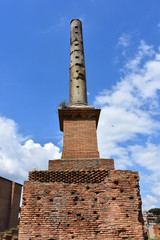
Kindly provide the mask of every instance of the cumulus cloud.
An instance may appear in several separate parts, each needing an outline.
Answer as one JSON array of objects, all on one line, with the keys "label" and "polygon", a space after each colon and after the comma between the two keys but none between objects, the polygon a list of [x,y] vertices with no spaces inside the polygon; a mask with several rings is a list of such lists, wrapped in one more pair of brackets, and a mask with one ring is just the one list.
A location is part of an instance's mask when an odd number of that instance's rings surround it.
[{"label": "cumulus cloud", "polygon": [[0,171],[0,175],[11,180],[17,181],[21,183],[25,180],[27,180],[28,172],[35,168],[43,170],[47,169],[48,159],[56,159],[60,158],[61,154],[60,153],[60,149],[52,143],[48,143],[42,146],[38,143],[34,143],[34,141],[30,139],[25,138],[18,133],[18,128],[16,124],[13,120],[4,117],[0,117],[0,167],[1,165]]},{"label": "cumulus cloud", "polygon": [[146,67],[142,64],[144,63],[143,60],[147,63],[147,59],[152,57],[153,55],[156,59],[156,55],[152,45],[151,46],[145,43],[144,40],[141,40],[140,44],[138,48],[138,50],[135,57],[129,61],[128,62],[125,67],[127,71],[128,70],[132,70],[134,74],[135,73],[138,72],[138,74],[139,72],[140,74],[142,70],[144,70],[146,69],[142,67]]},{"label": "cumulus cloud", "polygon": [[155,208],[157,203],[158,203],[158,202],[157,198],[150,195],[146,195],[146,196],[143,200],[143,205],[144,209],[147,209],[148,210],[152,208]]},{"label": "cumulus cloud", "polygon": [[[151,171],[157,173],[155,172],[160,171],[160,166],[159,162],[160,158],[160,145],[156,144],[147,143],[146,146],[135,145],[130,147],[130,149],[132,153],[132,159],[141,166],[146,168]],[[160,177],[159,175],[159,179],[160,181]]]},{"label": "cumulus cloud", "polygon": [[[155,51],[153,46],[148,45],[143,41],[141,41],[133,58],[127,61],[123,68],[123,76],[110,91],[104,90],[96,97],[95,104],[102,109],[98,132],[99,149],[102,157],[110,157],[115,158],[115,162],[116,168],[121,168],[126,169],[138,166],[146,171],[148,175],[147,177],[151,184],[150,190],[152,194],[150,197],[150,204],[144,206],[152,205],[151,200],[156,199],[156,204],[160,203],[160,197],[158,192],[160,192],[160,169],[159,165],[160,155],[160,145],[155,143],[160,137],[159,131],[160,127],[159,119],[160,117],[159,99],[160,83],[160,61],[159,50]],[[149,199],[149,195],[144,198]]]}]

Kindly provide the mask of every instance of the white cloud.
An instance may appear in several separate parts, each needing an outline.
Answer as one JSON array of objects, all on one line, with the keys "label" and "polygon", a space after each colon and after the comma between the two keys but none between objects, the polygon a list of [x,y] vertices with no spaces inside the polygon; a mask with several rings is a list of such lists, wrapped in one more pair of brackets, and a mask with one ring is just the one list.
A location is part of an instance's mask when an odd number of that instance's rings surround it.
[{"label": "white cloud", "polygon": [[151,46],[145,43],[144,40],[141,40],[140,44],[138,48],[138,51],[136,55],[133,59],[129,60],[125,67],[126,67],[126,70],[132,70],[135,74],[135,72],[143,70],[141,68],[141,66],[142,60],[146,58],[147,57],[152,57],[155,53],[153,49],[153,46]]},{"label": "white cloud", "polygon": [[118,42],[118,46],[127,47],[129,46],[130,38],[131,37],[130,34],[124,33],[119,37]]},{"label": "white cloud", "polygon": [[[159,165],[160,157],[160,145],[156,144],[147,143],[147,146],[143,146],[137,145],[131,146],[130,148],[132,155],[132,159],[141,166],[146,168],[147,169],[156,173],[158,170],[160,173],[160,163]],[[159,179],[160,181],[160,176]]]},{"label": "white cloud", "polygon": [[0,175],[9,179],[23,183],[23,179],[27,180],[28,172],[35,168],[43,170],[47,169],[48,161],[50,159],[56,159],[60,158],[61,154],[60,153],[60,149],[53,144],[52,143],[48,143],[43,146],[37,143],[34,143],[33,140],[29,139],[28,140],[20,135],[17,130],[17,125],[13,120],[2,117],[0,117],[0,164],[1,166],[0,171]]},{"label": "white cloud", "polygon": [[150,195],[146,195],[146,196],[143,200],[143,208],[144,210],[148,210],[152,208],[155,208],[157,203],[158,203],[158,200],[156,199],[157,198]]},{"label": "white cloud", "polygon": [[[158,192],[160,192],[160,169],[159,165],[160,157],[160,145],[155,143],[155,138],[160,139],[160,133],[159,135],[160,125],[159,119],[160,117],[160,104],[159,100],[160,82],[160,61],[159,52],[154,50],[153,46],[148,45],[142,40],[133,59],[128,60],[123,69],[123,77],[110,91],[104,90],[96,97],[95,104],[101,107],[102,110],[98,130],[98,135],[99,149],[102,157],[110,158],[115,158],[115,162],[116,168],[124,168],[122,169],[138,166],[144,169],[148,174],[148,180],[151,184],[150,190],[152,195],[150,199],[150,206],[152,205],[151,200],[155,199],[160,205],[160,197]],[[149,197],[144,198],[148,199]]]},{"label": "white cloud", "polygon": [[[153,203],[156,204],[156,203],[160,204],[160,158],[160,144],[154,144],[149,142],[144,146],[138,146],[140,145],[131,146],[129,147],[131,152],[131,156],[134,162],[138,164],[140,166],[144,168],[142,169],[147,169],[149,174],[144,176],[143,175],[142,181],[146,186],[148,190],[152,195],[152,199],[156,199],[157,200]],[[145,200],[144,202],[145,206],[147,204],[147,200]],[[151,209],[154,206],[150,206]],[[149,202],[148,205],[149,207]]]}]

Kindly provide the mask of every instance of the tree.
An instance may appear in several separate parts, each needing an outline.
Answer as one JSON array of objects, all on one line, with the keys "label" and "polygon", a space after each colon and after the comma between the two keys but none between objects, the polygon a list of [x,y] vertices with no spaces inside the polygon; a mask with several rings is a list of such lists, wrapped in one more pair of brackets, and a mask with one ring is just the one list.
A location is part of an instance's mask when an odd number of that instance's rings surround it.
[{"label": "tree", "polygon": [[160,215],[160,208],[152,208],[154,209],[150,209],[149,212],[154,214],[155,215]]}]

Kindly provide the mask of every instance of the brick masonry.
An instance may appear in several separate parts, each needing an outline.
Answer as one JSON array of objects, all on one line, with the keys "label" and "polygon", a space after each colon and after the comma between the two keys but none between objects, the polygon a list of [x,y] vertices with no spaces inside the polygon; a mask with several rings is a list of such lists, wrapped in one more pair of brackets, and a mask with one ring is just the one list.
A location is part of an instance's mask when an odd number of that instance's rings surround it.
[{"label": "brick masonry", "polygon": [[68,159],[50,160],[49,161],[49,165],[48,170],[51,171],[73,171],[96,170],[114,170],[114,160],[112,159],[84,159],[78,158],[73,160]]},{"label": "brick masonry", "polygon": [[16,227],[18,223],[18,216],[20,203],[21,191],[22,185],[11,181],[7,179],[0,177],[0,232],[10,228]]},{"label": "brick masonry", "polygon": [[60,130],[63,131],[63,145],[62,160],[49,161],[49,171],[33,171],[29,173],[29,180],[24,183],[23,201],[22,206],[21,219],[19,231],[19,240],[68,240],[72,239],[79,240],[121,240],[125,239],[132,240],[146,240],[148,239],[145,233],[141,209],[141,199],[139,191],[139,177],[137,172],[118,170],[114,170],[114,166],[113,159],[100,159],[98,150],[96,129],[97,128],[100,110],[87,105],[87,91],[86,86],[84,57],[82,33],[82,26],[80,20],[76,19],[71,21],[71,41],[70,82],[70,106],[62,106],[58,109],[60,126]]},{"label": "brick masonry", "polygon": [[[19,232],[19,240],[40,239],[60,240],[73,239],[79,240],[86,239],[99,239],[103,240],[134,239],[136,240],[147,239],[143,226],[143,220],[141,212],[141,199],[139,191],[139,177],[137,172],[118,170],[109,170],[101,168],[99,171],[100,175],[104,177],[100,179],[97,175],[98,182],[76,182],[72,181],[68,183],[58,177],[61,176],[54,177],[54,181],[48,181],[47,177],[41,181],[41,175],[42,171],[39,171],[39,177],[40,178],[34,179],[38,171],[30,172],[30,180],[24,183],[23,203],[21,217],[21,224]],[[89,173],[98,171],[98,168],[93,168]],[[62,173],[67,173],[67,171],[59,171],[59,173],[62,177]],[[49,171],[50,175],[54,175],[55,171]],[[74,175],[70,176],[70,178],[75,179],[76,171]],[[88,170],[86,167],[86,176]],[[79,171],[77,170],[79,178]]]},{"label": "brick masonry", "polygon": [[65,109],[59,109],[60,128],[63,132],[63,147],[62,158],[65,159],[86,158],[99,158],[99,155],[97,141],[97,136],[96,129],[97,127],[100,110],[101,109],[87,108],[67,108]]},{"label": "brick masonry", "polygon": [[149,223],[149,225],[145,228],[148,230],[149,236],[151,239],[159,239],[160,237],[160,224],[156,224],[155,222],[151,222],[153,223]]},{"label": "brick masonry", "polygon": [[154,237],[155,238],[159,239],[160,237],[160,224],[155,224],[157,225],[153,225]]},{"label": "brick masonry", "polygon": [[22,206],[20,227],[19,228],[19,240],[68,240],[73,239],[80,240],[84,240],[88,239],[93,240],[97,239],[102,240],[121,240],[125,239],[140,240],[146,240],[148,239],[144,229],[141,208],[141,199],[139,191],[139,177],[137,172],[118,170],[114,170],[114,163],[113,159],[100,159],[98,151],[96,129],[97,126],[98,112],[93,109],[66,109],[59,112],[60,120],[60,125],[64,135],[62,159],[56,160],[50,160],[48,171],[33,171],[29,173],[29,180],[24,183],[23,201]]},{"label": "brick masonry", "polygon": [[148,239],[144,229],[141,208],[141,199],[139,191],[139,177],[137,172],[118,170],[114,170],[114,163],[113,159],[100,159],[98,152],[96,131],[97,121],[97,113],[94,109],[82,110],[69,109],[62,110],[60,118],[60,125],[64,135],[62,160],[50,160],[48,171],[33,171],[29,173],[29,180],[24,183],[23,201],[22,206],[21,219],[19,231],[19,240],[68,240],[73,239],[80,240],[84,240],[88,239],[93,240],[97,239],[102,240],[121,240],[125,239],[140,240],[146,240]]},{"label": "brick masonry", "polygon": [[96,121],[94,120],[78,120],[76,121],[64,120],[64,126],[63,147],[63,152],[62,157],[65,158],[77,158],[75,157],[84,158],[98,158],[99,156],[98,148],[97,144],[96,125]]}]

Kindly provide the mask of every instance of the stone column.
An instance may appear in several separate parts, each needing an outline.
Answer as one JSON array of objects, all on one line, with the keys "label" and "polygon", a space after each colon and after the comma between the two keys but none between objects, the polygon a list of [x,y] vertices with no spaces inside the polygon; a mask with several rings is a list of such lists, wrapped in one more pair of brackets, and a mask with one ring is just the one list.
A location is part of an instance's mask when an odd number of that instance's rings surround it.
[{"label": "stone column", "polygon": [[79,105],[79,106],[88,105],[87,100],[86,78],[85,68],[84,53],[83,44],[82,25],[81,21],[78,19],[73,19],[71,22],[71,30],[70,45],[71,43],[70,52],[70,89],[69,104],[70,106]]}]

